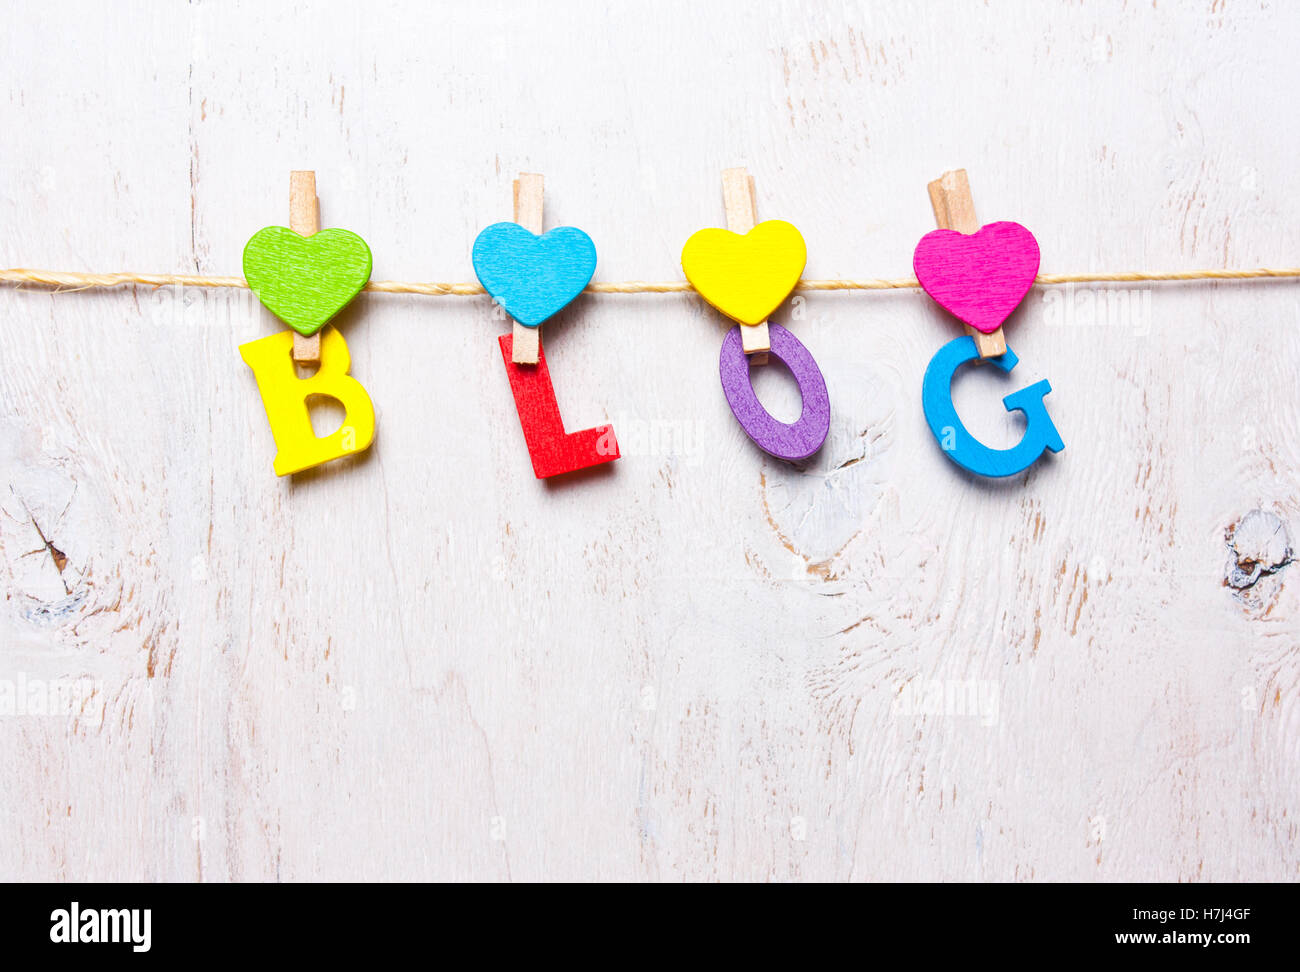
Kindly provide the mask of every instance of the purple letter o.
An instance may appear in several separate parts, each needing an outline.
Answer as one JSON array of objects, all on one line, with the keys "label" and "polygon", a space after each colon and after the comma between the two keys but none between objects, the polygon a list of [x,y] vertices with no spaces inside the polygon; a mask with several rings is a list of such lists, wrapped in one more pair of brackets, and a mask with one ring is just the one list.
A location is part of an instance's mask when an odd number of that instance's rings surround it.
[{"label": "purple letter o", "polygon": [[786,365],[798,384],[802,399],[802,414],[795,423],[785,424],[774,419],[758,400],[749,378],[749,362],[742,348],[740,325],[733,327],[725,337],[720,354],[720,373],[723,390],[729,405],[742,428],[759,447],[775,457],[789,461],[805,460],[821,447],[829,431],[830,416],[829,399],[824,379],[812,355],[788,330],[778,324],[769,324],[770,353]]}]

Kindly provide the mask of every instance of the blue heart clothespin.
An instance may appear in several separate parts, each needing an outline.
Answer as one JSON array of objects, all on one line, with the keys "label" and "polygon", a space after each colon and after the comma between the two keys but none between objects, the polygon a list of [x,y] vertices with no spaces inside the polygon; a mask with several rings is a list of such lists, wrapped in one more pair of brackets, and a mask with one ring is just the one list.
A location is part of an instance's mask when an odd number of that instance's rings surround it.
[{"label": "blue heart clothespin", "polygon": [[514,222],[499,222],[482,230],[473,244],[472,261],[476,275],[487,292],[520,324],[533,329],[557,313],[581,293],[593,276],[597,258],[594,243],[586,233],[574,227],[558,227],[538,236]]}]

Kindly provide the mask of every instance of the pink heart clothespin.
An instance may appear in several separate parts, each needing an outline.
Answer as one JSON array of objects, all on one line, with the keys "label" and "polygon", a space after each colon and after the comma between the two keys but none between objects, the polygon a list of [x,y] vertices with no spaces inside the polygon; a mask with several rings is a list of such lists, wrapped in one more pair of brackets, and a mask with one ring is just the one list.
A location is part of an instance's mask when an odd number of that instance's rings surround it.
[{"label": "pink heart clothespin", "polygon": [[1037,275],[1041,255],[1036,240],[1026,228],[1015,222],[996,222],[981,227],[976,217],[965,170],[954,170],[928,185],[938,229],[922,237],[914,252],[913,268],[922,287],[934,300],[966,324],[982,358],[1001,355],[1007,348],[1000,326],[1026,295]]}]

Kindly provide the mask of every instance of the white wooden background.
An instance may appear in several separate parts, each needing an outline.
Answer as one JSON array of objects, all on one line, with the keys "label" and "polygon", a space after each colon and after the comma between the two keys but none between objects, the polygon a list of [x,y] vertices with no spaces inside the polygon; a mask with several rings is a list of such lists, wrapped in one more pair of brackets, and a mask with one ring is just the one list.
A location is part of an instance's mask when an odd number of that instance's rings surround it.
[{"label": "white wooden background", "polygon": [[[0,665],[0,879],[1295,880],[1300,874],[1300,588],[1285,546],[1300,524],[1300,335],[1294,282],[1032,293],[1007,330],[1023,363],[1006,382],[982,371],[958,382],[958,405],[989,442],[1015,441],[999,397],[1042,376],[1067,450],[1009,483],[972,481],[944,459],[922,419],[921,374],[955,325],[918,293],[812,295],[781,314],[825,371],[834,415],[829,443],[804,470],[767,459],[738,430],[717,382],[722,321],[691,296],[586,297],[544,332],[561,405],[571,430],[612,418],[625,454],[609,472],[548,484],[533,479],[484,299],[362,296],[340,321],[379,421],[369,455],[286,481],[273,476],[271,434],[238,345],[278,326],[245,292],[0,290],[0,544],[5,582]],[[548,225],[581,225],[600,249],[599,279],[675,279],[687,235],[722,220],[720,169],[744,163],[757,178],[759,216],[792,219],[808,239],[810,277],[907,275],[913,243],[934,225],[924,184],[949,167],[968,167],[980,216],[1021,220],[1039,236],[1046,271],[1300,264],[1297,7],[1280,3],[710,3],[457,4],[7,4],[0,75],[0,265],[238,274],[243,241],[262,225],[286,222],[289,169],[317,169],[324,223],[357,230],[373,247],[375,279],[469,280],[473,235],[510,214],[510,179],[521,169],[546,174]],[[69,713],[43,714],[27,696],[79,678],[94,687]],[[789,418],[798,396],[777,368],[758,377],[762,397]]]}]

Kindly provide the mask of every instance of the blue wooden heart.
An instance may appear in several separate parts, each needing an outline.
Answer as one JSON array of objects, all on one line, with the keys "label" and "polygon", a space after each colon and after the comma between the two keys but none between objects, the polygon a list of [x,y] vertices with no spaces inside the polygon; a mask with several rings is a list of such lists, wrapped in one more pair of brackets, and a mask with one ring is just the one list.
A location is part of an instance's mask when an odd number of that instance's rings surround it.
[{"label": "blue wooden heart", "polygon": [[482,230],[473,244],[472,261],[477,277],[487,292],[521,325],[536,327],[566,306],[586,287],[596,268],[596,252],[593,242],[585,232],[573,227],[557,227],[539,237],[514,222],[499,222]]}]

